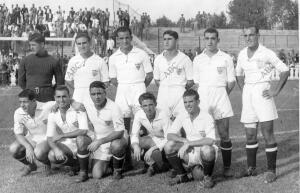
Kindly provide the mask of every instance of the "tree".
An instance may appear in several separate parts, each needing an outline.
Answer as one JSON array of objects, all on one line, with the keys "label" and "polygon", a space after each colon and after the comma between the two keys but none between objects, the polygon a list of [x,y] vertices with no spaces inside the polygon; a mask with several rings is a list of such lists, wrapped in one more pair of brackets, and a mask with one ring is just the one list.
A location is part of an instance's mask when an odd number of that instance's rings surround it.
[{"label": "tree", "polygon": [[177,25],[164,15],[162,17],[157,19],[156,22],[157,27],[173,27]]},{"label": "tree", "polygon": [[273,26],[279,24],[281,25],[283,29],[298,29],[298,1],[284,0],[274,0],[272,1],[271,18],[271,22]]},{"label": "tree", "polygon": [[267,2],[263,0],[233,0],[229,3],[228,8],[228,13],[231,19],[231,26],[242,28],[246,25],[253,24],[260,26],[260,28],[267,28],[267,18],[265,14],[265,12],[267,9]]}]

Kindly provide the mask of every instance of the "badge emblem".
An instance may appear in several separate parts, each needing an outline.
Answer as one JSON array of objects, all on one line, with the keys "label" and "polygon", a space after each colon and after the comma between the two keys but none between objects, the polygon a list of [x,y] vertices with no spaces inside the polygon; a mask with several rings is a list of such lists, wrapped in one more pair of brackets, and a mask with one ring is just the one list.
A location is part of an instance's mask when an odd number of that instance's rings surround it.
[{"label": "badge emblem", "polygon": [[93,76],[97,76],[98,74],[98,70],[92,70],[92,74]]},{"label": "badge emblem", "polygon": [[224,71],[225,67],[217,67],[217,70],[220,75],[223,71]]},{"label": "badge emblem", "polygon": [[182,70],[181,68],[177,68],[177,75],[181,75],[179,74],[183,71]]},{"label": "badge emblem", "polygon": [[136,63],[135,65],[137,70],[140,70],[141,64],[142,63]]}]

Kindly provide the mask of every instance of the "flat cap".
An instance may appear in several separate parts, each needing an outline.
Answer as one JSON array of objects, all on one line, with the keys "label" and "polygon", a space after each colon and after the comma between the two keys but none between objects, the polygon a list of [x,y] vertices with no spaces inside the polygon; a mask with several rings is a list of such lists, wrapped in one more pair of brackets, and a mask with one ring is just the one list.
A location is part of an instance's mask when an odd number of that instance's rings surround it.
[{"label": "flat cap", "polygon": [[37,32],[34,32],[36,33],[31,34],[28,39],[28,41],[31,41],[39,43],[44,43],[45,41],[45,39],[43,35]]}]

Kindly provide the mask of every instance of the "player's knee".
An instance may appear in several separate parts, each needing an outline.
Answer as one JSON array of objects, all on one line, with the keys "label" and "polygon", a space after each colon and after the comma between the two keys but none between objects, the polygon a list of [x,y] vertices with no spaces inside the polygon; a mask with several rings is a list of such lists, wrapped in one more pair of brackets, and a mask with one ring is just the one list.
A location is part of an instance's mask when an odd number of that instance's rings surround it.
[{"label": "player's knee", "polygon": [[80,151],[85,151],[90,143],[91,143],[91,140],[86,136],[80,135],[82,136],[77,136],[76,139],[76,144],[79,152]]},{"label": "player's knee", "polygon": [[92,174],[93,178],[96,179],[101,179],[104,175],[105,173],[102,171],[101,170],[97,170],[93,169]]},{"label": "player's knee", "polygon": [[215,158],[215,148],[212,146],[204,145],[206,146],[202,146],[200,150],[200,155],[202,160],[207,161],[213,161]]},{"label": "player's knee", "polygon": [[43,159],[47,158],[47,153],[44,149],[40,148],[35,148],[34,151],[35,157],[36,155],[37,160],[45,160]]},{"label": "player's knee", "polygon": [[20,158],[25,155],[23,154],[26,153],[20,150],[22,149],[20,144],[13,142],[15,143],[12,143],[9,147],[9,151],[12,155],[14,158]]},{"label": "player's knee", "polygon": [[127,145],[125,141],[126,140],[120,139],[116,140],[115,140],[111,142],[111,147],[110,145],[111,152],[113,155],[118,156],[122,156],[125,152]]},{"label": "player's knee", "polygon": [[174,153],[176,151],[175,146],[176,148],[176,142],[174,141],[169,141],[165,144],[164,149],[165,153],[168,154]]},{"label": "player's knee", "polygon": [[48,158],[51,163],[55,163],[56,161],[55,155],[53,151],[51,151],[53,150],[49,151],[48,156]]},{"label": "player's knee", "polygon": [[192,171],[192,175],[195,181],[202,181],[204,177],[204,175],[202,167],[199,165],[198,165],[194,167]]}]

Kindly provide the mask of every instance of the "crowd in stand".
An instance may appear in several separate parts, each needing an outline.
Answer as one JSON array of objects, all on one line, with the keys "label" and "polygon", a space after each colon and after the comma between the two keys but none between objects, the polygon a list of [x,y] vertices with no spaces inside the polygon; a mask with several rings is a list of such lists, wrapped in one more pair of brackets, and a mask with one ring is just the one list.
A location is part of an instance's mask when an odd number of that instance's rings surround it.
[{"label": "crowd in stand", "polygon": [[143,12],[140,18],[140,22],[135,16],[131,21],[131,26],[133,34],[137,35],[139,37],[143,40],[143,39],[148,40],[149,38],[149,30],[151,22],[151,20],[150,15],[149,15],[145,12]]}]

